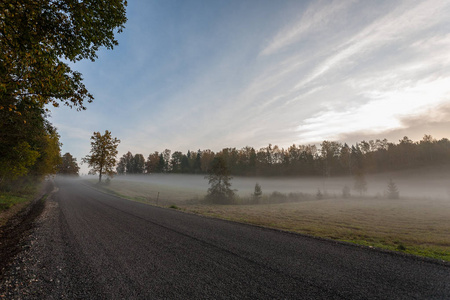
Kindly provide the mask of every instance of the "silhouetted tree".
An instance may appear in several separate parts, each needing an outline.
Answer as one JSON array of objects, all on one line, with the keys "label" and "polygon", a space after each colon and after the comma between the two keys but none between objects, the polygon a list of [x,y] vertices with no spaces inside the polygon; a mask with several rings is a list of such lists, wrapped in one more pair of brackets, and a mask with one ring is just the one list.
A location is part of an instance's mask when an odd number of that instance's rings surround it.
[{"label": "silhouetted tree", "polygon": [[182,152],[178,151],[175,151],[172,155],[171,162],[172,168],[172,172],[175,173],[181,173],[181,164],[183,157],[183,156]]},{"label": "silhouetted tree", "polygon": [[130,173],[137,174],[143,174],[145,169],[145,159],[143,155],[141,154],[135,154],[132,160],[133,161],[132,166],[132,172]]},{"label": "silhouetted tree", "polygon": [[356,173],[354,177],[355,179],[354,188],[360,195],[361,197],[367,190],[367,183],[365,179],[364,173]]},{"label": "silhouetted tree", "polygon": [[206,198],[210,201],[214,203],[225,204],[231,204],[234,199],[234,192],[231,188],[231,184],[230,182],[232,178],[229,173],[228,168],[225,161],[223,157],[219,156],[214,158],[209,171],[209,175],[205,176],[206,179],[208,179],[210,186]]},{"label": "silhouetted tree", "polygon": [[119,160],[119,161],[117,165],[116,172],[120,175],[126,174],[125,173],[126,169],[125,161],[123,157],[122,156]]},{"label": "silhouetted tree", "polygon": [[76,161],[76,158],[75,158],[68,152],[63,155],[61,159],[61,163],[58,167],[58,173],[60,174],[67,175],[71,175],[78,176],[79,174],[79,167]]},{"label": "silhouetted tree", "polygon": [[156,151],[155,152],[149,155],[147,160],[146,163],[146,170],[147,174],[155,173],[159,172],[159,166],[160,158],[159,153],[160,152]]}]

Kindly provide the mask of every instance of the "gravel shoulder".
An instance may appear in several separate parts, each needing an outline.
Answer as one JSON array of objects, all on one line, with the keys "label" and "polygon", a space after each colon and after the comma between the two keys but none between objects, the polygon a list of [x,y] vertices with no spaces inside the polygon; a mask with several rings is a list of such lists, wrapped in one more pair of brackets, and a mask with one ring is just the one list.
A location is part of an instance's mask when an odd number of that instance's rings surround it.
[{"label": "gravel shoulder", "polygon": [[9,253],[8,262],[2,269],[0,280],[0,299],[59,299],[90,298],[100,291],[91,280],[84,282],[83,275],[76,272],[78,270],[88,270],[88,266],[84,265],[77,248],[67,236],[64,225],[64,219],[59,208],[59,204],[55,198],[56,189],[50,193],[44,202],[37,199],[37,203],[28,208],[29,213],[21,212],[29,217],[23,220],[23,216],[17,216],[13,222],[16,223],[22,221],[21,225],[15,226],[15,236],[9,235],[9,243],[17,243],[13,253]]}]

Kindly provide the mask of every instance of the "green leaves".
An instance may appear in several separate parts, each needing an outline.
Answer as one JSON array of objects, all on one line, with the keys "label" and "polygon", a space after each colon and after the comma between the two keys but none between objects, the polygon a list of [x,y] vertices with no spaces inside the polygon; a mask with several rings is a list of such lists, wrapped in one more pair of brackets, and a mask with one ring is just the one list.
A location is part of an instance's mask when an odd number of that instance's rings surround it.
[{"label": "green leaves", "polygon": [[28,173],[29,167],[34,165],[36,161],[39,156],[39,152],[32,149],[30,145],[26,142],[21,142],[16,146],[11,149],[7,156],[2,156],[0,159],[0,183],[6,178],[11,179],[15,179]]},{"label": "green leaves", "polygon": [[0,3],[0,98],[11,97],[18,101],[24,97],[28,97],[43,105],[51,103],[55,106],[60,102],[80,110],[85,108],[84,101],[90,102],[94,99],[82,82],[81,74],[72,70],[62,59],[70,60],[74,62],[85,58],[95,60],[98,49],[102,46],[111,49],[118,44],[114,37],[114,33],[122,31],[123,25],[126,21],[125,11],[126,1],[120,0],[112,0],[108,1],[96,0],[85,1],[63,0],[48,1],[40,0],[5,0]]},{"label": "green leaves", "polygon": [[116,163],[117,149],[120,140],[112,137],[111,133],[107,129],[104,135],[101,135],[100,132],[94,132],[91,138],[91,150],[89,155],[82,159],[82,163],[87,163],[92,169],[90,173],[94,174],[99,173],[99,182],[101,182],[102,176],[104,173],[110,177],[115,176],[114,167]]}]

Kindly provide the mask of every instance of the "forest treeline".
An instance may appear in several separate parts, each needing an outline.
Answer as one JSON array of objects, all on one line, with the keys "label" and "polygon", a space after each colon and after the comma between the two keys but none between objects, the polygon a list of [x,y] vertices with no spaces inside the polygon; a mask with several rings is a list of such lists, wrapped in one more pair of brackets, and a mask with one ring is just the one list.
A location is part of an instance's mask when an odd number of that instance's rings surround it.
[{"label": "forest treeline", "polygon": [[127,153],[120,158],[117,167],[117,174],[172,173],[197,174],[207,174],[215,157],[222,157],[225,161],[231,175],[246,176],[328,176],[357,175],[422,167],[432,165],[436,165],[450,162],[450,141],[446,138],[438,140],[429,135],[425,135],[422,140],[415,142],[406,136],[397,143],[388,142],[387,139],[379,140],[362,141],[353,145],[332,141],[323,141],[318,148],[316,145],[293,145],[285,149],[271,144],[258,150],[248,146],[241,149],[231,148],[225,148],[216,153],[210,150],[188,151],[184,153],[167,149],[162,152],[155,151],[146,158],[141,154]]}]

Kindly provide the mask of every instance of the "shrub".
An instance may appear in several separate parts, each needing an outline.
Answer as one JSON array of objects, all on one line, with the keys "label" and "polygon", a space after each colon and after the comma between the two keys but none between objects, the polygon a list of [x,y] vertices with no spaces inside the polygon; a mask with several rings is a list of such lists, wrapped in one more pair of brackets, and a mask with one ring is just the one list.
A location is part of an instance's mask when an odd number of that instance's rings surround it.
[{"label": "shrub", "polygon": [[282,203],[287,202],[288,196],[280,192],[276,191],[274,191],[269,197],[269,199],[271,203]]},{"label": "shrub", "polygon": [[351,197],[350,189],[347,185],[343,187],[342,193],[342,197],[346,199]]},{"label": "shrub", "polygon": [[387,197],[390,199],[399,199],[399,193],[398,189],[396,185],[391,178],[390,181],[388,183]]},{"label": "shrub", "polygon": [[316,194],[316,198],[319,200],[323,199],[324,196],[320,190],[319,188]]}]

